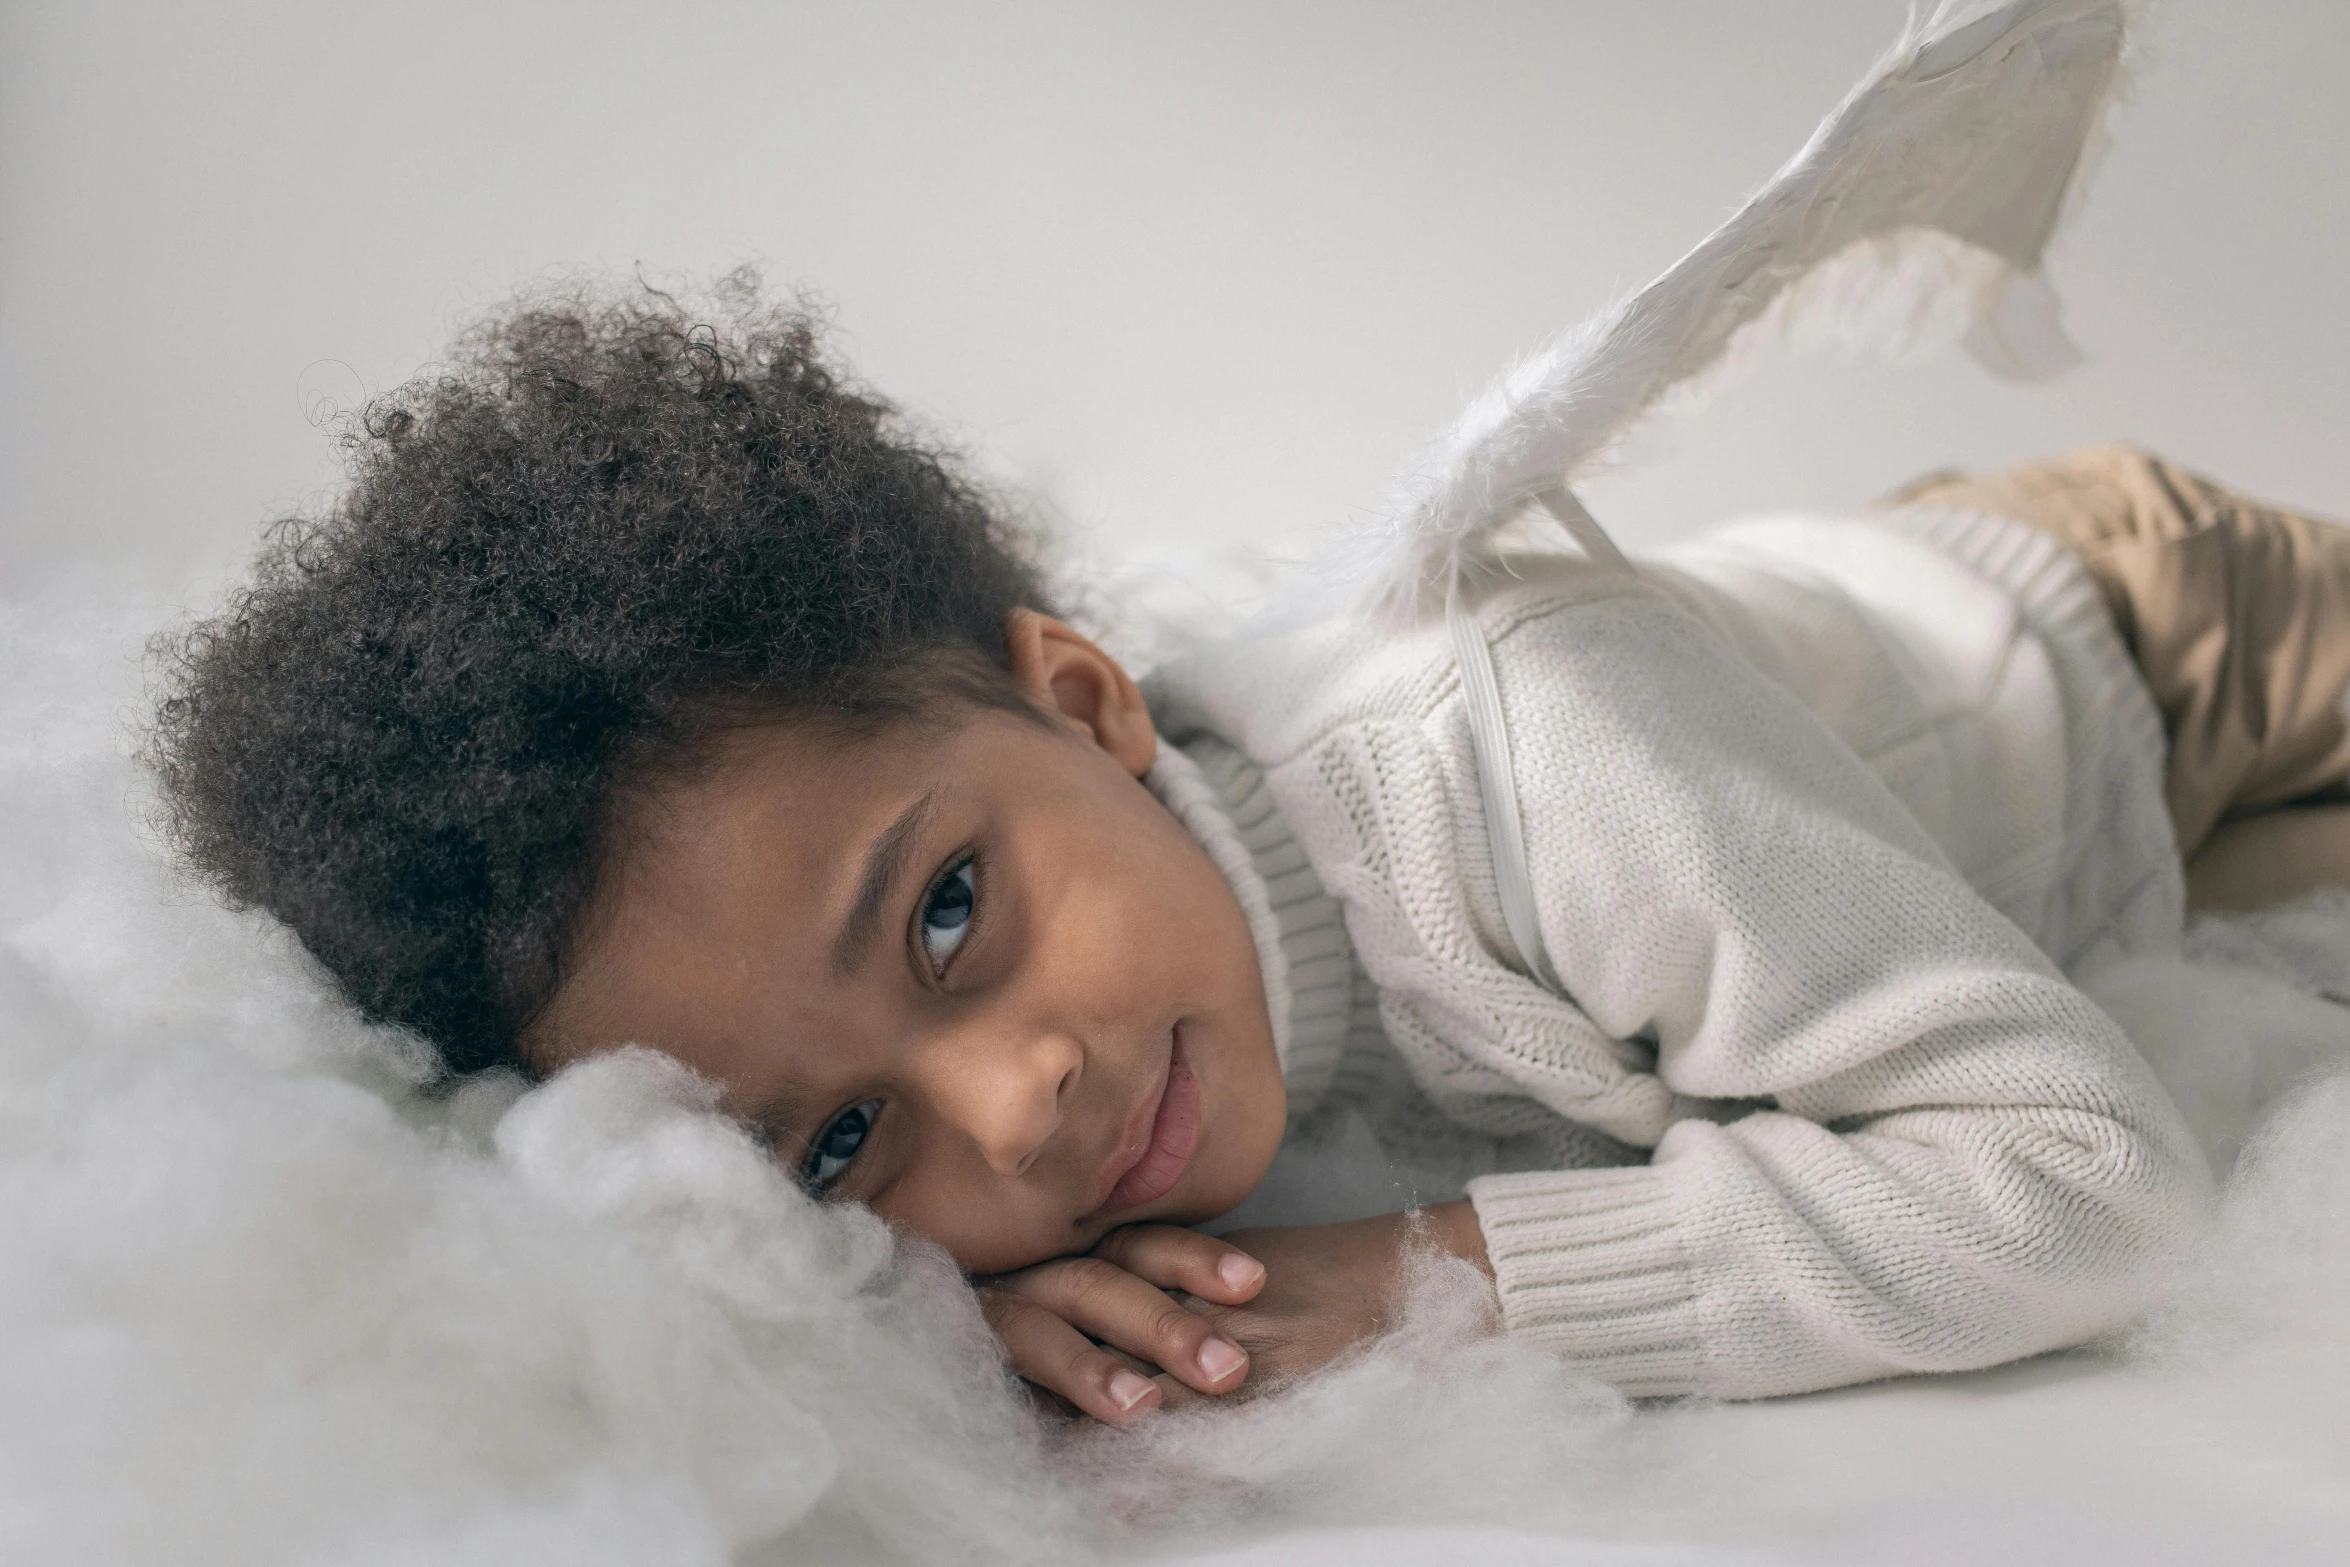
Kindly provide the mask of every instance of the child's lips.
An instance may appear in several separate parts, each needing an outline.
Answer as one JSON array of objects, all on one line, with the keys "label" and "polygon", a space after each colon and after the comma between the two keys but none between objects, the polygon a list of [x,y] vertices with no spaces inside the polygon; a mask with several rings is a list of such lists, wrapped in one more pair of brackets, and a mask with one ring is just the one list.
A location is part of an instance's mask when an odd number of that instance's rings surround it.
[{"label": "child's lips", "polygon": [[[1188,1065],[1179,1029],[1172,1044],[1167,1076],[1154,1102],[1140,1106],[1105,1171],[1105,1182],[1114,1181],[1095,1208],[1098,1216],[1140,1207],[1166,1194],[1181,1180],[1196,1149],[1201,1130],[1199,1083]],[[1141,1134],[1138,1124],[1146,1108],[1151,1114],[1147,1135]],[[1126,1155],[1139,1144],[1139,1150],[1129,1159]]]}]

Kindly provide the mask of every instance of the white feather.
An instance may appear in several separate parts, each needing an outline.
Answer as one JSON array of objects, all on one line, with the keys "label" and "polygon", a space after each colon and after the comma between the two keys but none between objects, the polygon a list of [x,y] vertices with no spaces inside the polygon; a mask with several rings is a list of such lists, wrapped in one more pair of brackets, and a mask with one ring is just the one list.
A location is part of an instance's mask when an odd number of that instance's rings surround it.
[{"label": "white feather", "polygon": [[2127,0],[1947,0],[1899,41],[1787,165],[1731,218],[1656,280],[1565,333],[1492,386],[1410,465],[1371,528],[1339,553],[1338,574],[1384,608],[1412,613],[1434,603],[1500,524],[1541,493],[1578,480],[1659,400],[1718,369],[1741,336],[1864,335],[1893,350],[1957,336],[1995,372],[2036,379],[2075,361],[2040,269],[2046,243],[2078,192],[2120,81]]}]

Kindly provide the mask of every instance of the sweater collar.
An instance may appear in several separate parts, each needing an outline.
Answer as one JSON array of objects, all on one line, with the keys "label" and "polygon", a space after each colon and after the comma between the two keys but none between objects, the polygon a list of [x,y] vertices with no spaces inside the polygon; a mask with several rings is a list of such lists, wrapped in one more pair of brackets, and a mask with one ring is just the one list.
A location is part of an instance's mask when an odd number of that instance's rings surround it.
[{"label": "sweater collar", "polygon": [[1176,744],[1162,740],[1145,783],[1193,835],[1231,886],[1250,926],[1263,976],[1275,1045],[1294,1113],[1319,1099],[1331,1080],[1346,1035],[1353,994],[1354,959],[1339,904],[1325,890],[1283,816],[1261,769],[1216,736],[1200,732]]}]

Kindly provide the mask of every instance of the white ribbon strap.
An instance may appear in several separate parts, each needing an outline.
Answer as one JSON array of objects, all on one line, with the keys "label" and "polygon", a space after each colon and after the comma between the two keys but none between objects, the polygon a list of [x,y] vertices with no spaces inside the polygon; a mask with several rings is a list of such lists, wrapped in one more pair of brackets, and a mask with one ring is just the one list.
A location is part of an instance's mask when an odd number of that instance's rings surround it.
[{"label": "white ribbon strap", "polygon": [[1446,619],[1460,667],[1497,892],[1515,965],[1555,991],[1560,988],[1541,940],[1515,788],[1510,749],[1489,649],[1476,619],[1460,603],[1457,571],[1447,594]]},{"label": "white ribbon strap", "polygon": [[[1555,993],[1566,994],[1551,965],[1541,935],[1514,780],[1511,751],[1489,648],[1477,619],[1460,602],[1461,567],[1456,562],[1447,588],[1446,619],[1460,669],[1497,894],[1516,965]],[[1564,484],[1553,484],[1535,495],[1539,504],[1571,534],[1593,564],[1612,571],[1632,572],[1631,563]]]},{"label": "white ribbon strap", "polygon": [[1594,564],[1613,571],[1630,573],[1633,567],[1611,538],[1565,485],[1555,483],[1537,492],[1534,498],[1550,516],[1564,527]]}]

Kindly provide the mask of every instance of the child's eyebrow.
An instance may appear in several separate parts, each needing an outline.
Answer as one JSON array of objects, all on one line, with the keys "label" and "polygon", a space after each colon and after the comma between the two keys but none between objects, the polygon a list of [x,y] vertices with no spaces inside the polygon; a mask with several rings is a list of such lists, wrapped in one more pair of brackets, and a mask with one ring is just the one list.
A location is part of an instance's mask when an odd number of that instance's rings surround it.
[{"label": "child's eyebrow", "polygon": [[883,908],[904,859],[906,847],[920,829],[933,803],[933,791],[927,791],[914,801],[876,838],[867,853],[856,899],[835,943],[832,961],[835,972],[844,977],[854,973],[861,965],[880,922]]}]

